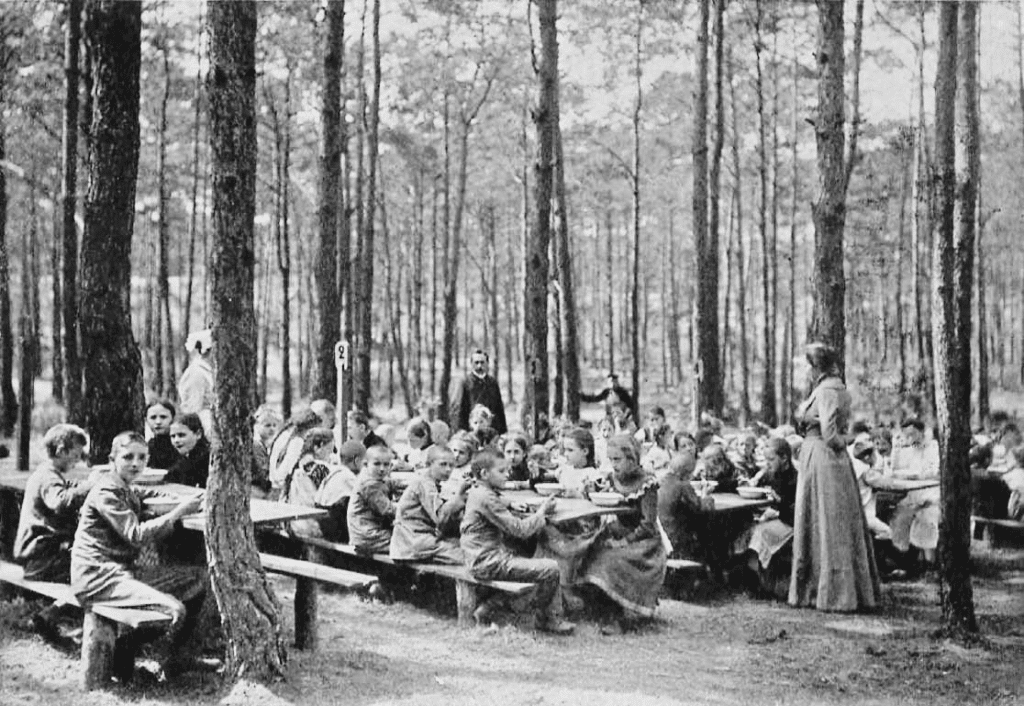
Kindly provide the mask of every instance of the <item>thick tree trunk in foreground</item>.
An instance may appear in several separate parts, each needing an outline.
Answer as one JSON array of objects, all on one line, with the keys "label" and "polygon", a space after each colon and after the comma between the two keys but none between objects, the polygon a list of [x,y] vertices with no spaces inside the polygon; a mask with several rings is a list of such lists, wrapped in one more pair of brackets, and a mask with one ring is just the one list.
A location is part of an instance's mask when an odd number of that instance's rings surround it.
[{"label": "thick tree trunk in foreground", "polygon": [[80,318],[82,350],[90,352],[83,365],[84,386],[90,393],[83,400],[82,422],[91,435],[91,459],[96,462],[107,461],[113,436],[126,429],[142,430],[144,406],[141,354],[132,333],[130,301],[131,252],[139,146],[139,74],[141,58],[141,4],[105,0],[89,4],[87,30],[92,40],[94,101],[92,127],[92,157],[89,167],[89,184],[84,206],[85,226],[81,250],[81,295]]},{"label": "thick tree trunk in foreground", "polygon": [[225,674],[230,681],[241,678],[265,681],[282,674],[285,650],[279,617],[280,607],[267,582],[257,553],[251,521],[249,496],[252,449],[251,417],[256,375],[255,328],[253,305],[255,184],[256,164],[255,71],[256,3],[231,0],[209,3],[211,40],[209,85],[211,152],[212,156],[214,241],[212,263],[213,289],[212,307],[216,396],[214,411],[215,435],[207,493],[206,540],[213,588],[219,605],[227,647]]},{"label": "thick tree trunk in foreground", "polygon": [[[970,572],[971,473],[968,457],[971,435],[970,419],[971,357],[971,307],[978,168],[978,120],[975,86],[975,32],[977,4],[948,2],[939,7],[939,53],[935,90],[936,106],[937,230],[934,244],[933,303],[933,333],[943,521],[940,527],[940,589],[944,627],[951,633],[960,637],[977,632]],[[962,18],[958,39],[958,12]]]},{"label": "thick tree trunk in foreground", "polygon": [[843,3],[818,0],[819,28],[817,56],[818,70],[818,109],[815,124],[817,151],[818,184],[812,210],[815,233],[814,263],[812,276],[813,296],[813,312],[808,333],[808,340],[824,342],[839,352],[839,371],[845,370],[845,286],[843,245],[845,221],[845,186],[844,147],[845,143],[844,48]]},{"label": "thick tree trunk in foreground", "polygon": [[[7,218],[8,206],[6,170],[0,169],[0,434],[9,436],[14,430],[18,414],[18,402],[13,388],[14,366],[14,329],[11,314],[11,305],[9,263],[7,241]],[[8,92],[7,87],[9,54],[3,52],[0,68],[0,108],[6,105]],[[0,159],[6,159],[6,121],[0,109]]]},{"label": "thick tree trunk in foreground", "polygon": [[340,301],[337,277],[338,265],[337,259],[338,213],[341,177],[341,75],[343,59],[344,0],[330,0],[327,5],[327,31],[324,39],[322,128],[323,142],[320,166],[319,221],[319,250],[314,267],[320,307],[314,397],[334,399],[337,387],[337,372],[334,361],[334,346],[341,336],[340,313]]}]

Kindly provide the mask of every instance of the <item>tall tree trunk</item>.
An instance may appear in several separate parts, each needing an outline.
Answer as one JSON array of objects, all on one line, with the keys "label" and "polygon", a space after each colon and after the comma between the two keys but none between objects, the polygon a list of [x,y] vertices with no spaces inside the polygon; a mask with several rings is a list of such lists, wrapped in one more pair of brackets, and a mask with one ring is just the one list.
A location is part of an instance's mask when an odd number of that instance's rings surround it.
[{"label": "tall tree trunk", "polygon": [[203,26],[202,19],[202,6],[200,6],[200,31],[196,41],[196,73],[193,92],[193,127],[192,134],[193,144],[189,226],[187,257],[187,272],[182,323],[182,331],[186,334],[190,333],[194,285],[195,261],[195,250],[198,225],[198,195],[200,179],[200,145],[201,119]]},{"label": "tall tree trunk", "polygon": [[896,284],[896,305],[894,310],[895,318],[894,326],[898,337],[899,375],[898,391],[902,395],[907,389],[907,362],[906,339],[903,306],[903,267],[906,224],[906,206],[908,195],[911,163],[913,159],[909,150],[916,149],[916,144],[912,131],[907,131],[901,141],[900,160],[900,172],[901,184],[900,188],[899,221],[898,226],[895,270]]},{"label": "tall tree trunk", "polygon": [[[632,412],[635,420],[639,418],[640,380],[640,351],[639,334],[640,320],[639,301],[640,240],[641,203],[640,178],[641,161],[640,146],[640,126],[643,96],[642,77],[643,0],[637,0],[636,9],[635,60],[634,72],[635,80],[635,100],[632,118],[633,153],[632,176],[632,281],[630,301],[631,305],[631,343],[632,373],[631,377],[633,400]],[[557,80],[557,63],[555,73]]]},{"label": "tall tree trunk", "polygon": [[533,115],[536,133],[536,150],[533,167],[535,216],[529,239],[526,244],[524,315],[525,322],[524,355],[526,366],[526,380],[523,411],[523,418],[528,431],[539,429],[541,416],[547,416],[549,407],[547,292],[549,268],[548,251],[550,240],[554,145],[554,125],[556,116],[558,56],[557,51],[557,0],[540,0],[537,4],[541,43],[541,49],[535,71],[537,78],[537,100]]},{"label": "tall tree trunk", "polygon": [[741,378],[740,393],[740,418],[744,426],[751,415],[750,396],[750,362],[747,320],[747,292],[749,265],[744,242],[742,187],[742,164],[740,158],[737,102],[735,94],[734,78],[734,66],[730,49],[727,63],[728,71],[728,83],[730,87],[730,105],[732,120],[732,130],[731,149],[735,182],[733,196],[735,203],[737,243],[737,309],[740,334],[739,338]]},{"label": "tall tree trunk", "polygon": [[90,456],[95,463],[108,460],[112,438],[124,429],[142,430],[144,404],[141,356],[132,332],[130,303],[131,275],[131,249],[139,148],[139,75],[141,59],[141,4],[99,0],[89,4],[86,32],[92,41],[94,104],[89,184],[84,206],[85,224],[81,252],[81,310],[80,319],[82,350],[90,351],[83,367],[84,387],[91,392],[83,401],[83,422],[91,437]]},{"label": "tall tree trunk", "polygon": [[[943,3],[939,10],[939,51],[935,88],[937,195],[938,230],[934,241],[933,304],[933,334],[936,357],[935,376],[943,519],[940,529],[940,587],[944,628],[953,635],[962,638],[977,633],[970,573],[971,474],[968,453],[971,437],[971,309],[978,154],[978,119],[975,86],[976,3]],[[958,33],[958,12],[962,21]]]},{"label": "tall tree trunk", "polygon": [[[720,236],[721,163],[725,136],[725,109],[723,87],[724,65],[724,10],[726,0],[714,0],[714,89],[715,93],[714,114],[714,134],[711,154],[708,191],[708,239],[713,242],[717,253]],[[728,336],[723,334],[721,340],[723,341],[722,350],[718,352],[720,365],[719,370],[720,379],[725,374],[724,353],[728,346]],[[724,325],[727,329],[729,318],[728,290],[729,280],[729,271],[727,262],[727,290],[723,310]],[[720,382],[721,392],[724,399],[724,384]]]},{"label": "tall tree trunk", "polygon": [[158,306],[162,315],[157,320],[163,320],[163,325],[157,330],[157,371],[164,371],[163,379],[158,381],[157,390],[169,395],[175,388],[176,368],[174,351],[176,347],[170,310],[169,267],[169,252],[170,242],[168,217],[167,160],[167,106],[170,95],[170,80],[169,37],[163,36],[161,40],[163,75],[164,79],[160,101],[157,143],[158,217],[158,276]]},{"label": "tall tree trunk", "polygon": [[225,675],[231,681],[243,678],[267,682],[283,674],[285,655],[280,619],[280,607],[264,575],[255,545],[249,499],[252,447],[251,419],[255,370],[253,284],[256,153],[255,64],[256,3],[232,0],[209,3],[209,27],[211,32],[209,102],[215,236],[212,261],[215,388],[214,423],[215,432],[206,502],[206,542],[213,588],[220,610],[227,649]]},{"label": "tall tree trunk", "polygon": [[[62,165],[63,181],[62,205],[63,285],[62,299],[64,334],[65,393],[64,397],[68,420],[74,422],[82,421],[82,366],[79,355],[78,269],[79,263],[78,233],[75,218],[77,195],[77,157],[79,106],[79,54],[81,39],[82,0],[69,0],[67,26],[65,41],[65,93],[64,100]],[[3,373],[3,360],[10,354],[6,346],[0,352],[0,397],[0,431],[6,430],[5,417],[12,413],[7,402],[8,376]],[[0,330],[9,330],[9,311],[7,326],[3,320],[2,307],[9,306],[6,294],[0,294]],[[0,279],[6,282],[6,263],[0,265]],[[83,116],[91,122],[91,106],[88,115]]]},{"label": "tall tree trunk", "polygon": [[692,198],[694,239],[696,252],[696,269],[697,299],[694,318],[697,357],[695,393],[693,399],[693,418],[696,422],[703,411],[719,416],[722,410],[722,383],[719,368],[718,294],[719,266],[717,234],[708,230],[708,158],[707,135],[708,73],[708,34],[709,12],[708,0],[700,0],[697,34],[697,86],[695,98],[694,132],[692,145],[693,163],[693,191]]},{"label": "tall tree trunk", "polygon": [[[18,403],[13,384],[14,370],[14,329],[11,311],[11,301],[7,230],[8,201],[6,177],[6,170],[0,168],[0,434],[7,436],[11,435],[18,420]],[[0,108],[6,107],[9,93],[7,85],[12,64],[11,58],[6,49],[0,49],[0,56],[3,60],[0,66]],[[0,110],[0,159],[6,159],[6,121],[4,110]]]},{"label": "tall tree trunk", "polygon": [[569,236],[568,217],[569,205],[567,199],[562,133],[560,126],[560,91],[556,87],[553,124],[554,138],[556,211],[557,229],[556,267],[560,294],[561,363],[563,367],[565,412],[566,417],[575,424],[579,419],[581,378],[579,362],[579,335],[577,323],[578,317],[573,269],[573,260]]},{"label": "tall tree trunk", "polygon": [[367,158],[368,172],[366,180],[367,195],[360,251],[362,257],[360,265],[360,296],[362,304],[360,308],[357,358],[359,362],[357,376],[355,380],[354,405],[365,412],[369,412],[371,401],[371,370],[374,270],[374,251],[377,175],[378,136],[380,104],[381,69],[380,52],[380,0],[373,0],[372,8],[373,92],[369,108],[367,144]]},{"label": "tall tree trunk", "polygon": [[320,314],[317,344],[315,397],[334,400],[337,390],[337,372],[334,359],[334,345],[341,337],[340,308],[337,276],[338,268],[338,211],[341,177],[341,124],[342,120],[341,77],[343,62],[344,0],[330,0],[327,4],[327,27],[323,48],[322,143],[320,162],[319,207],[319,248],[315,264],[315,279],[318,293]]},{"label": "tall tree trunk", "polygon": [[675,212],[674,208],[670,208],[668,216],[668,258],[670,302],[668,306],[670,314],[668,324],[669,347],[673,384],[678,385],[683,381],[682,365],[682,358],[680,340],[681,334],[679,324],[680,313],[676,259],[676,251],[675,224],[674,220]]},{"label": "tall tree trunk", "polygon": [[274,234],[278,267],[281,278],[281,321],[280,336],[281,358],[282,394],[281,408],[284,418],[288,419],[292,415],[293,392],[293,381],[291,371],[291,247],[287,225],[287,211],[288,207],[285,127],[281,124],[288,121],[288,112],[286,107],[284,121],[280,118],[276,104],[276,99],[268,90],[267,99],[270,109],[274,136],[275,192]]},{"label": "tall tree trunk", "polygon": [[799,94],[799,54],[796,50],[796,24],[794,21],[792,32],[794,51],[792,73],[792,98],[790,132],[792,169],[791,190],[789,248],[788,319],[786,326],[788,343],[784,348],[785,354],[784,366],[787,372],[787,384],[783,386],[784,401],[783,410],[783,421],[787,423],[792,420],[795,409],[795,370],[794,363],[796,355],[796,318],[797,220],[800,188],[798,147],[800,122],[798,118]]},{"label": "tall tree trunk", "polygon": [[761,419],[772,427],[777,422],[775,374],[775,336],[774,318],[777,302],[773,285],[771,269],[776,256],[774,242],[769,232],[768,215],[768,173],[769,169],[767,123],[764,90],[762,49],[763,50],[762,26],[763,9],[761,0],[756,1],[755,29],[756,83],[758,124],[758,166],[759,180],[758,203],[758,221],[762,250],[762,295],[764,310],[764,350],[761,404]]},{"label": "tall tree trunk", "polygon": [[844,74],[844,48],[843,3],[818,0],[819,24],[817,59],[818,67],[818,108],[815,124],[816,134],[818,185],[812,209],[815,232],[814,262],[812,278],[814,307],[809,332],[809,340],[827,343],[837,351],[840,371],[845,370],[845,285],[843,251],[845,212],[844,121],[845,117]]},{"label": "tall tree trunk", "polygon": [[53,213],[50,258],[52,286],[51,290],[53,306],[51,312],[52,378],[51,397],[58,402],[62,402],[64,397],[63,332],[62,309],[61,303],[63,297],[61,272],[62,226],[61,213],[55,210]]}]

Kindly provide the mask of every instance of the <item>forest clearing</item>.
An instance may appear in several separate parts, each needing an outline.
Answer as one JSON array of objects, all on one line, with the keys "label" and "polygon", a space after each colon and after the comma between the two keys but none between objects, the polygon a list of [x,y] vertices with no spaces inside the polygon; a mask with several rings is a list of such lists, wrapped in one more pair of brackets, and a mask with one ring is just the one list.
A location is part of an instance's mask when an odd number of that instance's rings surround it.
[{"label": "forest clearing", "polygon": [[[0,508],[6,583],[74,598],[82,612],[81,657],[30,634],[54,635],[46,605],[0,602],[0,701],[98,704],[219,702],[316,703],[1012,703],[1024,698],[1024,550],[981,541],[981,526],[1024,530],[1024,253],[1020,188],[1024,149],[1024,13],[1020,2],[544,0],[315,1],[17,0],[0,13],[0,436],[10,441]],[[202,604],[214,607],[224,639],[213,671],[176,680],[175,647]],[[160,626],[169,638],[155,677],[126,686],[141,635]],[[389,567],[435,559],[445,587],[390,583]],[[670,562],[704,570],[714,590],[664,588]],[[732,575],[768,583],[772,560],[777,600],[747,598]],[[427,528],[395,549],[407,497]],[[32,515],[55,486],[73,496],[53,518]],[[68,571],[32,578],[51,539]],[[493,591],[525,598],[488,629]],[[150,546],[170,537],[195,553],[179,566]],[[297,522],[335,522],[338,536],[301,536]],[[343,548],[353,565],[331,566],[311,541]],[[298,556],[274,555],[268,531],[301,545]],[[155,468],[163,511],[137,486]],[[320,491],[343,470],[344,495],[327,502]],[[148,465],[159,445],[171,456],[166,468]],[[892,492],[884,521],[873,498]]]}]

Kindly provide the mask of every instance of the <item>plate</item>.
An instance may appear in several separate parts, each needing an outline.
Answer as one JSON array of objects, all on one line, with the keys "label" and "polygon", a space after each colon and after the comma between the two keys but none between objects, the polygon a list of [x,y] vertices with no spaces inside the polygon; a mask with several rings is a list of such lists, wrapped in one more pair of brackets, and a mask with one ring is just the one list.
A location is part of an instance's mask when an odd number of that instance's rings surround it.
[{"label": "plate", "polygon": [[769,494],[769,489],[745,486],[741,486],[737,488],[737,492],[741,498],[758,500],[763,499]]},{"label": "plate", "polygon": [[151,469],[147,468],[138,474],[132,482],[136,485],[153,485],[163,483],[168,471],[165,469]]},{"label": "plate", "polygon": [[504,490],[523,490],[529,488],[529,481],[507,481],[504,485]]},{"label": "plate", "polygon": [[590,501],[594,504],[603,507],[613,507],[621,504],[625,499],[623,495],[615,492],[593,492],[589,494]]}]

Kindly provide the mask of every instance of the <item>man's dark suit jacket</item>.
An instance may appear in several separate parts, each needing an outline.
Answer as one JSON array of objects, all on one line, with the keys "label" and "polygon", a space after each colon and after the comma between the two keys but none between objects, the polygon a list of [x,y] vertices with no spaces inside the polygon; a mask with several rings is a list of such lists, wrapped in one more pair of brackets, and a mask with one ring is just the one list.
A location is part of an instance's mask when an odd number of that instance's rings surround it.
[{"label": "man's dark suit jacket", "polygon": [[492,426],[500,434],[507,433],[507,428],[504,407],[499,386],[495,378],[491,375],[487,375],[481,378],[471,373],[464,378],[460,384],[455,399],[455,413],[456,428],[460,430],[469,430],[469,418],[471,410],[478,404],[482,404],[490,410],[494,415]]}]

